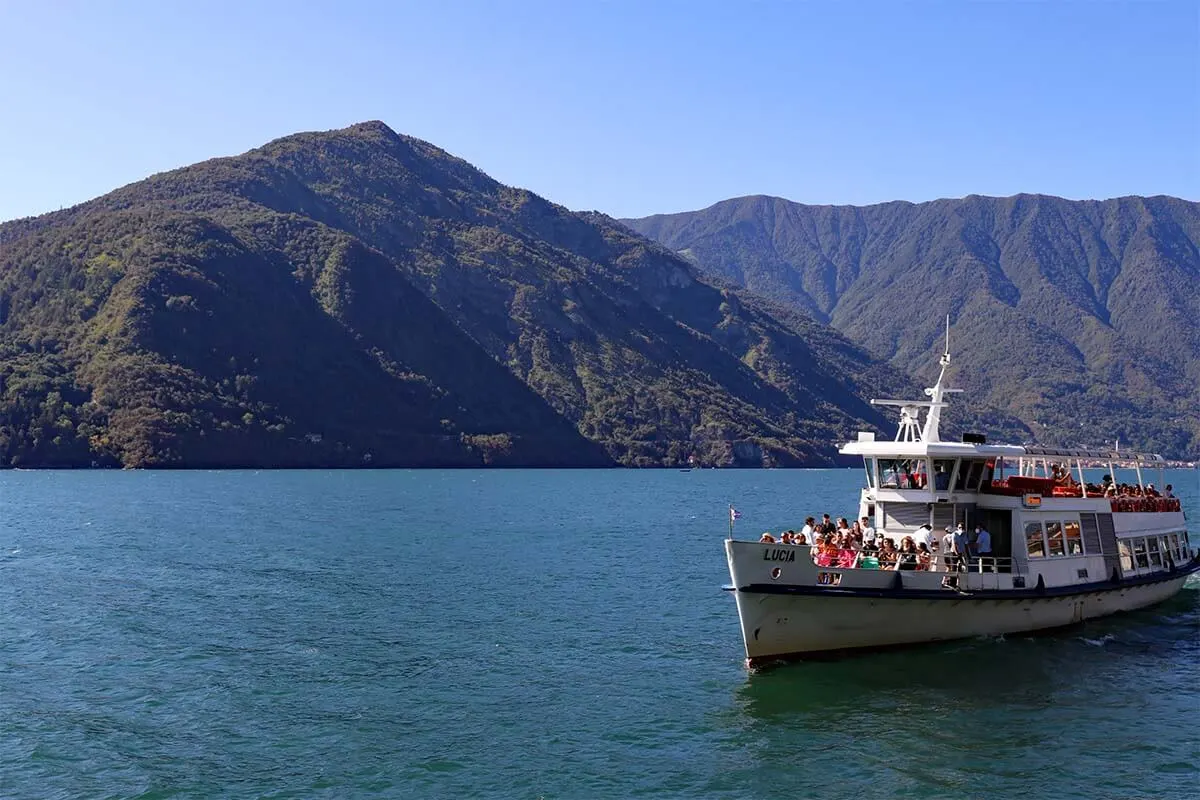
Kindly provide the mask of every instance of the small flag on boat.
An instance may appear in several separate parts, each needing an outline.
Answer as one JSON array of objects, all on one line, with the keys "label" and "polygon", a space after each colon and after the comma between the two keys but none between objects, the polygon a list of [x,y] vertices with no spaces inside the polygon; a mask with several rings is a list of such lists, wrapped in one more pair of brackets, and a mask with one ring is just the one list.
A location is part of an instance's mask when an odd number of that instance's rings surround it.
[{"label": "small flag on boat", "polygon": [[736,510],[731,504],[729,510],[730,522],[731,524],[742,516],[741,512]]}]

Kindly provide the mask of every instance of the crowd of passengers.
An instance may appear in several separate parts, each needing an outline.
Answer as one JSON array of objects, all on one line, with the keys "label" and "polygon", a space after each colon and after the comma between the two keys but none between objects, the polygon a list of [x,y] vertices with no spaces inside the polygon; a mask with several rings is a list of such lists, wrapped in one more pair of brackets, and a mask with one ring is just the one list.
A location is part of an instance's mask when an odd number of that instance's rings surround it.
[{"label": "crowd of passengers", "polygon": [[768,531],[761,536],[760,542],[810,546],[813,559],[818,566],[841,568],[861,568],[891,570],[954,571],[968,567],[973,562],[991,557],[991,536],[982,526],[976,526],[973,534],[968,534],[961,523],[955,528],[946,527],[940,541],[930,525],[923,525],[912,534],[901,537],[899,544],[883,530],[876,531],[867,516],[850,524],[845,517],[835,521],[826,513],[818,524],[814,517],[808,517],[801,531],[787,530],[778,539]]},{"label": "crowd of passengers", "polygon": [[1166,484],[1161,494],[1152,483],[1146,485],[1145,487],[1123,483],[1119,484],[1113,481],[1110,475],[1104,475],[1101,485],[1087,484],[1088,495],[1102,495],[1109,498],[1131,498],[1135,499],[1150,498],[1174,499],[1173,484]]}]

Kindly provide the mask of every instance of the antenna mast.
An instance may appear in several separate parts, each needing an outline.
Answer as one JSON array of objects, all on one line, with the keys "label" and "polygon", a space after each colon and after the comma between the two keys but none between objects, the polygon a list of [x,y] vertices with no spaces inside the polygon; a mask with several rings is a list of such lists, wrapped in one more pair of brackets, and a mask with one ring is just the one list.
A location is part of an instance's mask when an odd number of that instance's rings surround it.
[{"label": "antenna mast", "polygon": [[950,316],[946,315],[946,325],[945,348],[939,360],[941,368],[938,379],[934,387],[925,389],[925,394],[931,398],[932,404],[927,413],[922,438],[926,442],[940,442],[939,426],[941,409],[945,404],[943,397],[948,392],[962,391],[949,389],[944,386],[946,373],[951,360],[950,351]]}]

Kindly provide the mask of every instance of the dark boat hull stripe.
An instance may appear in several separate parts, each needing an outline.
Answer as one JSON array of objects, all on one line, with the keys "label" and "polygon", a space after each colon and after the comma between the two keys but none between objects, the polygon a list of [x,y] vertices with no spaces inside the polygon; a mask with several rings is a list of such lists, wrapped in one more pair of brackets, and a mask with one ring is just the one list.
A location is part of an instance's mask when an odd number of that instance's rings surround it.
[{"label": "dark boat hull stripe", "polygon": [[787,595],[807,595],[827,597],[849,597],[895,599],[961,601],[965,599],[994,600],[1033,600],[1110,592],[1169,581],[1200,572],[1200,556],[1186,565],[1171,572],[1165,572],[1114,581],[1110,580],[1056,587],[1001,590],[989,589],[965,590],[943,589],[934,590],[827,587],[814,585],[752,584],[740,587],[724,587],[729,591],[754,594]]}]

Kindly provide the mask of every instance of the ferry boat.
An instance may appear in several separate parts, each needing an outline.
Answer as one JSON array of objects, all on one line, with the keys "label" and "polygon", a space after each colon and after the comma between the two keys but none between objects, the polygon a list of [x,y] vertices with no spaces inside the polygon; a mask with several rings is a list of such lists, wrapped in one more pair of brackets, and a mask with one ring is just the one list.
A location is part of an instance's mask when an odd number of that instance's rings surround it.
[{"label": "ferry boat", "polygon": [[[725,550],[745,646],[748,668],[772,661],[895,646],[1050,629],[1160,603],[1179,591],[1189,576],[1200,571],[1200,556],[1190,543],[1179,499],[1156,495],[1145,473],[1154,468],[1161,488],[1163,460],[1159,455],[988,443],[984,435],[964,434],[961,441],[942,441],[939,434],[940,414],[953,390],[944,386],[949,360],[949,331],[938,380],[921,401],[872,400],[872,404],[899,407],[900,421],[894,441],[877,441],[873,433],[862,432],[839,452],[863,458],[865,480],[858,511],[880,535],[899,543],[925,525],[931,526],[937,542],[960,524],[967,533],[979,526],[990,534],[991,553],[954,555],[952,541],[934,552],[928,568],[878,568],[873,559],[834,560],[811,545],[733,539],[733,511]],[[1083,472],[1085,462],[1108,465],[1104,483],[1090,486]],[[1131,482],[1121,485],[1116,469],[1123,468]],[[1118,496],[1117,486],[1138,487]]]}]

